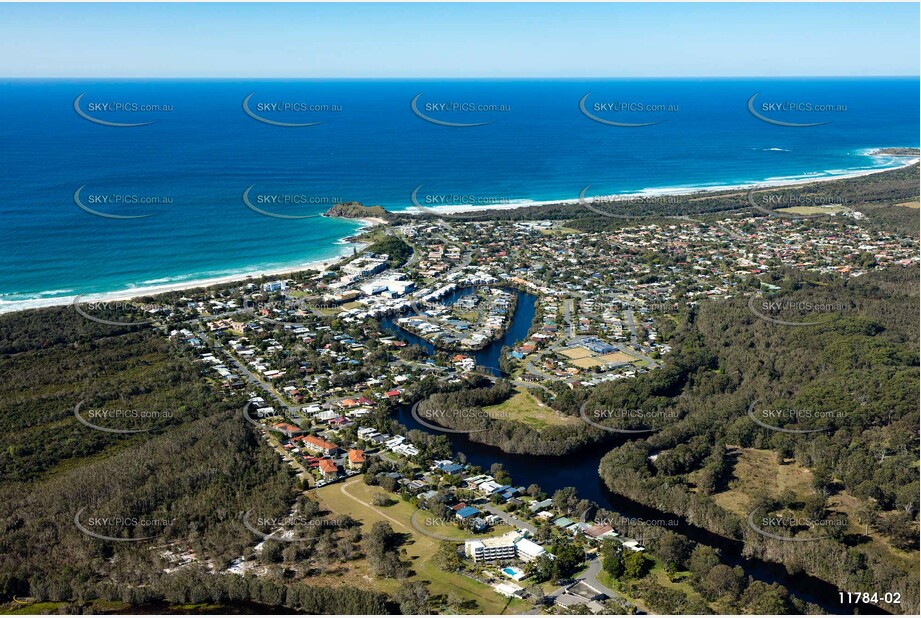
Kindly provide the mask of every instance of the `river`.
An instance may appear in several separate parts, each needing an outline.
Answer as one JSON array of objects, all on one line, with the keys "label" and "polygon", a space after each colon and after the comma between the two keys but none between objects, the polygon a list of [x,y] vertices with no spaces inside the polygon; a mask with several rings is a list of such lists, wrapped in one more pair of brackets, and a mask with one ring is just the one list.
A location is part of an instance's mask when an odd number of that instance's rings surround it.
[{"label": "river", "polygon": [[[600,460],[609,450],[628,438],[614,437],[610,442],[589,447],[576,454],[561,456],[542,456],[507,453],[496,447],[471,441],[465,434],[436,431],[419,423],[412,415],[410,406],[401,406],[395,418],[409,429],[416,429],[430,434],[447,436],[454,451],[463,453],[469,462],[488,471],[492,464],[500,462],[518,487],[537,483],[549,496],[563,487],[575,487],[578,495],[624,517],[646,520],[678,520],[678,525],[673,529],[696,542],[718,549],[724,562],[734,567],[740,565],[748,575],[770,584],[779,583],[800,599],[819,605],[826,612],[836,614],[852,614],[856,608],[863,614],[888,614],[883,609],[867,604],[841,604],[838,588],[823,580],[803,574],[790,575],[782,565],[742,556],[743,543],[713,533],[688,523],[672,514],[660,512],[613,493],[605,486],[598,473]],[[498,368],[501,349],[505,346],[511,347],[526,337],[535,316],[537,299],[534,295],[516,290],[518,299],[511,325],[503,336],[483,349],[472,354],[480,366],[488,368],[497,376],[501,373]],[[396,334],[409,343],[421,345],[429,354],[434,353],[434,346],[421,338],[399,328],[391,317],[381,321],[384,328]],[[452,303],[473,290],[468,288],[456,291],[446,297],[444,302]]]}]

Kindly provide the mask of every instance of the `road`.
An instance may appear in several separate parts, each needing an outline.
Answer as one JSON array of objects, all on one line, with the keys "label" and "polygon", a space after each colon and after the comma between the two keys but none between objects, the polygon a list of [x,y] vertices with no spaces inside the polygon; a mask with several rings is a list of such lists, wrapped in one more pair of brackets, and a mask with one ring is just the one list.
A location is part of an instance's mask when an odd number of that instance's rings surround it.
[{"label": "road", "polygon": [[486,511],[501,518],[504,522],[517,528],[526,530],[532,534],[536,534],[536,528],[531,524],[521,520],[506,512],[499,509],[495,506],[487,503],[488,504],[479,505]]},{"label": "road", "polygon": [[611,598],[618,598],[620,595],[601,584],[597,577],[600,573],[602,569],[602,559],[596,554],[588,563],[588,568],[580,579],[585,579],[589,585],[599,591]]},{"label": "road", "polygon": [[551,396],[555,396],[557,394],[542,384],[541,383],[521,381],[522,380],[512,380],[511,383],[517,386],[527,389],[532,389],[536,388],[542,390]]},{"label": "road", "polygon": [[280,394],[269,384],[257,376],[244,365],[240,362],[217,340],[212,338],[202,331],[196,333],[202,340],[207,342],[214,349],[220,350],[222,354],[243,376],[249,383],[260,388],[264,392],[274,399],[278,405],[291,411],[296,411],[297,408],[286,404]]},{"label": "road", "polygon": [[576,301],[572,299],[565,299],[563,305],[563,316],[564,322],[569,332],[569,337],[576,337],[576,325],[574,319],[573,313],[576,306]]},{"label": "road", "polygon": [[632,310],[628,308],[629,309],[625,309],[624,314],[627,322],[631,333],[631,343],[637,345],[639,340],[635,323],[633,316]]},{"label": "road", "polygon": [[[611,599],[620,599],[625,601],[622,596],[604,585],[597,579],[602,569],[602,561],[600,557],[596,555],[588,561],[588,568],[581,576],[577,577],[575,581],[583,581],[599,592],[604,594]],[[565,593],[566,586],[558,588],[546,596],[554,601],[560,595]]]}]

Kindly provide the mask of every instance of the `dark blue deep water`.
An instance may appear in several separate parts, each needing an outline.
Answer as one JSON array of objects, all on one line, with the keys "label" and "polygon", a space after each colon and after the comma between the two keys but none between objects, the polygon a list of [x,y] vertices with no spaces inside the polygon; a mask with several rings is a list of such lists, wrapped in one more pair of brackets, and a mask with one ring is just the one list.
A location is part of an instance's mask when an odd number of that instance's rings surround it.
[{"label": "dark blue deep water", "polygon": [[[339,241],[359,228],[355,222],[324,218],[278,219],[246,208],[242,193],[251,186],[251,202],[264,211],[295,216],[323,213],[336,198],[405,209],[415,188],[420,204],[520,202],[572,199],[588,184],[590,195],[726,185],[839,175],[859,170],[897,165],[898,160],[866,154],[873,147],[918,146],[918,79],[507,80],[414,81],[24,80],[0,82],[0,237],[5,252],[0,277],[0,311],[35,305],[43,299],[126,290],[302,264],[349,250]],[[812,127],[784,127],[757,119],[746,105],[756,93],[756,112],[781,122],[828,123]],[[603,120],[652,126],[625,128],[590,120],[578,107],[586,94],[585,109]],[[118,219],[95,216],[77,207],[73,194],[82,187],[80,202],[99,213],[146,218]],[[154,123],[133,127],[115,127],[91,122],[75,112],[75,98],[83,94],[77,106],[87,116],[110,123]],[[319,124],[292,128],[261,122],[244,113],[243,100],[251,94],[248,110],[270,122]],[[789,104],[830,106],[835,111],[789,111]],[[418,95],[415,109],[437,122],[429,122],[414,114],[409,103]],[[151,104],[155,111],[122,111]],[[452,128],[438,123],[487,124]]]}]

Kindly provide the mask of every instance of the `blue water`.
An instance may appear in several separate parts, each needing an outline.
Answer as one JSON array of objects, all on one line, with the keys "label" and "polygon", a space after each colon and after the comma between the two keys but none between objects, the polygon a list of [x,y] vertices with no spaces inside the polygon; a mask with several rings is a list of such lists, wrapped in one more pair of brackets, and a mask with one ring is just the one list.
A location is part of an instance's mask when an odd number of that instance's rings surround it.
[{"label": "blue water", "polygon": [[[506,288],[517,293],[517,302],[509,326],[501,336],[480,350],[470,352],[478,367],[496,376],[501,376],[500,361],[503,347],[513,347],[525,339],[531,327],[536,311],[537,296],[510,288]],[[381,318],[381,326],[408,343],[418,345],[432,356],[436,351],[435,346],[426,340],[399,327],[395,320],[403,315]],[[475,288],[463,288],[446,296],[439,302],[447,306],[454,304],[458,299],[474,292]]]},{"label": "blue water", "polygon": [[[255,213],[242,202],[243,190],[253,185],[251,201],[263,210],[286,215],[314,215],[327,210],[333,197],[404,210],[417,186],[421,203],[454,193],[483,200],[520,202],[575,198],[584,186],[591,185],[589,195],[635,192],[650,189],[731,185],[782,178],[818,177],[898,164],[898,160],[866,156],[867,148],[918,145],[918,79],[710,79],[706,80],[260,81],[165,80],[161,81],[23,80],[0,82],[0,237],[4,256],[0,279],[0,310],[23,307],[33,299],[115,291],[299,264],[349,251],[339,240],[358,230],[358,223],[325,218],[281,219]],[[831,120],[828,125],[806,128],[779,127],[754,118],[745,105],[755,92],[759,103],[798,101],[847,106],[844,112],[763,112],[779,120],[804,123]],[[592,121],[579,111],[578,101],[589,92],[588,110],[597,103],[623,102],[678,106],[675,112],[594,112],[604,119],[635,123],[665,120],[661,124],[639,128],[614,127]],[[509,111],[444,112],[431,104],[444,102],[507,106]],[[171,105],[168,112],[113,112],[98,108],[103,103]],[[87,203],[104,195],[166,198],[156,205]],[[244,114],[241,101],[252,92],[249,109],[275,122],[323,122],[315,126],[292,128],[261,123]],[[80,110],[104,122],[157,122],[133,128],[102,126],[77,115],[73,100],[83,92]],[[138,220],[96,217],[76,207],[73,194],[80,186],[83,204],[107,215],[152,215]],[[431,124],[413,114],[409,102],[421,92],[416,108],[436,121],[491,124],[460,128]],[[325,111],[274,112],[265,103],[323,104]],[[297,195],[316,203],[276,204],[256,200]]]}]

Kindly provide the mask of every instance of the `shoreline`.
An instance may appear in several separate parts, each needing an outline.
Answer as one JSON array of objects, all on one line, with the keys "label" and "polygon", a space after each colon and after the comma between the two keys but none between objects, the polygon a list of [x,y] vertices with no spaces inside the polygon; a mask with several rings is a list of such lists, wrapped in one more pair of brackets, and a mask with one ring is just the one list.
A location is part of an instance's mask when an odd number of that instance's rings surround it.
[{"label": "shoreline", "polygon": [[[70,305],[78,297],[84,302],[120,301],[129,300],[171,292],[211,287],[215,285],[259,279],[263,277],[279,276],[309,270],[325,270],[329,266],[338,262],[349,255],[344,254],[337,257],[320,259],[296,265],[249,272],[242,272],[214,277],[127,289],[109,292],[27,299],[19,301],[6,301],[0,307],[0,315],[8,313],[58,306]],[[349,243],[350,246],[363,247],[360,243]],[[20,304],[29,306],[15,306]]]},{"label": "shoreline", "polygon": [[[78,296],[85,301],[101,301],[128,300],[170,292],[195,289],[265,277],[279,276],[309,270],[323,270],[351,255],[353,248],[362,251],[367,245],[349,242],[343,238],[336,242],[344,246],[339,256],[271,268],[157,285],[86,294],[46,297],[38,296],[26,299],[0,302],[0,315],[17,312],[71,304]],[[893,166],[856,170],[841,174],[812,178],[778,179],[732,185],[720,185],[709,187],[682,187],[643,190],[635,193],[592,196],[590,199],[626,200],[673,195],[701,195],[754,188],[788,187],[860,177],[904,168],[919,163],[921,158],[913,156],[873,155],[882,148],[875,148],[864,154],[869,157],[882,156],[904,160]],[[525,201],[518,203],[490,205],[486,207],[469,205],[453,205],[425,208],[424,212],[454,213],[481,210],[512,210],[520,208],[561,204],[578,204],[580,199],[572,199],[537,201]],[[371,227],[388,223],[378,216],[349,219],[360,223],[359,228],[350,237],[358,234]],[[412,215],[420,210],[411,205],[408,209],[390,212]]]},{"label": "shoreline", "polygon": [[[701,196],[708,194],[752,189],[790,187],[855,178],[906,168],[921,162],[921,158],[911,155],[902,156],[873,154],[881,148],[876,148],[862,155],[870,157],[883,157],[899,160],[898,164],[882,167],[852,170],[839,174],[811,177],[778,177],[765,180],[726,185],[657,188],[644,189],[637,192],[586,196],[586,201],[597,199],[608,201],[626,201],[665,196]],[[440,213],[449,214],[466,212],[514,210],[521,208],[580,203],[580,198],[565,198],[553,200],[524,200],[502,204],[491,204],[487,206],[465,204],[425,207],[409,206],[403,210],[391,211],[397,214],[407,214]]]}]

